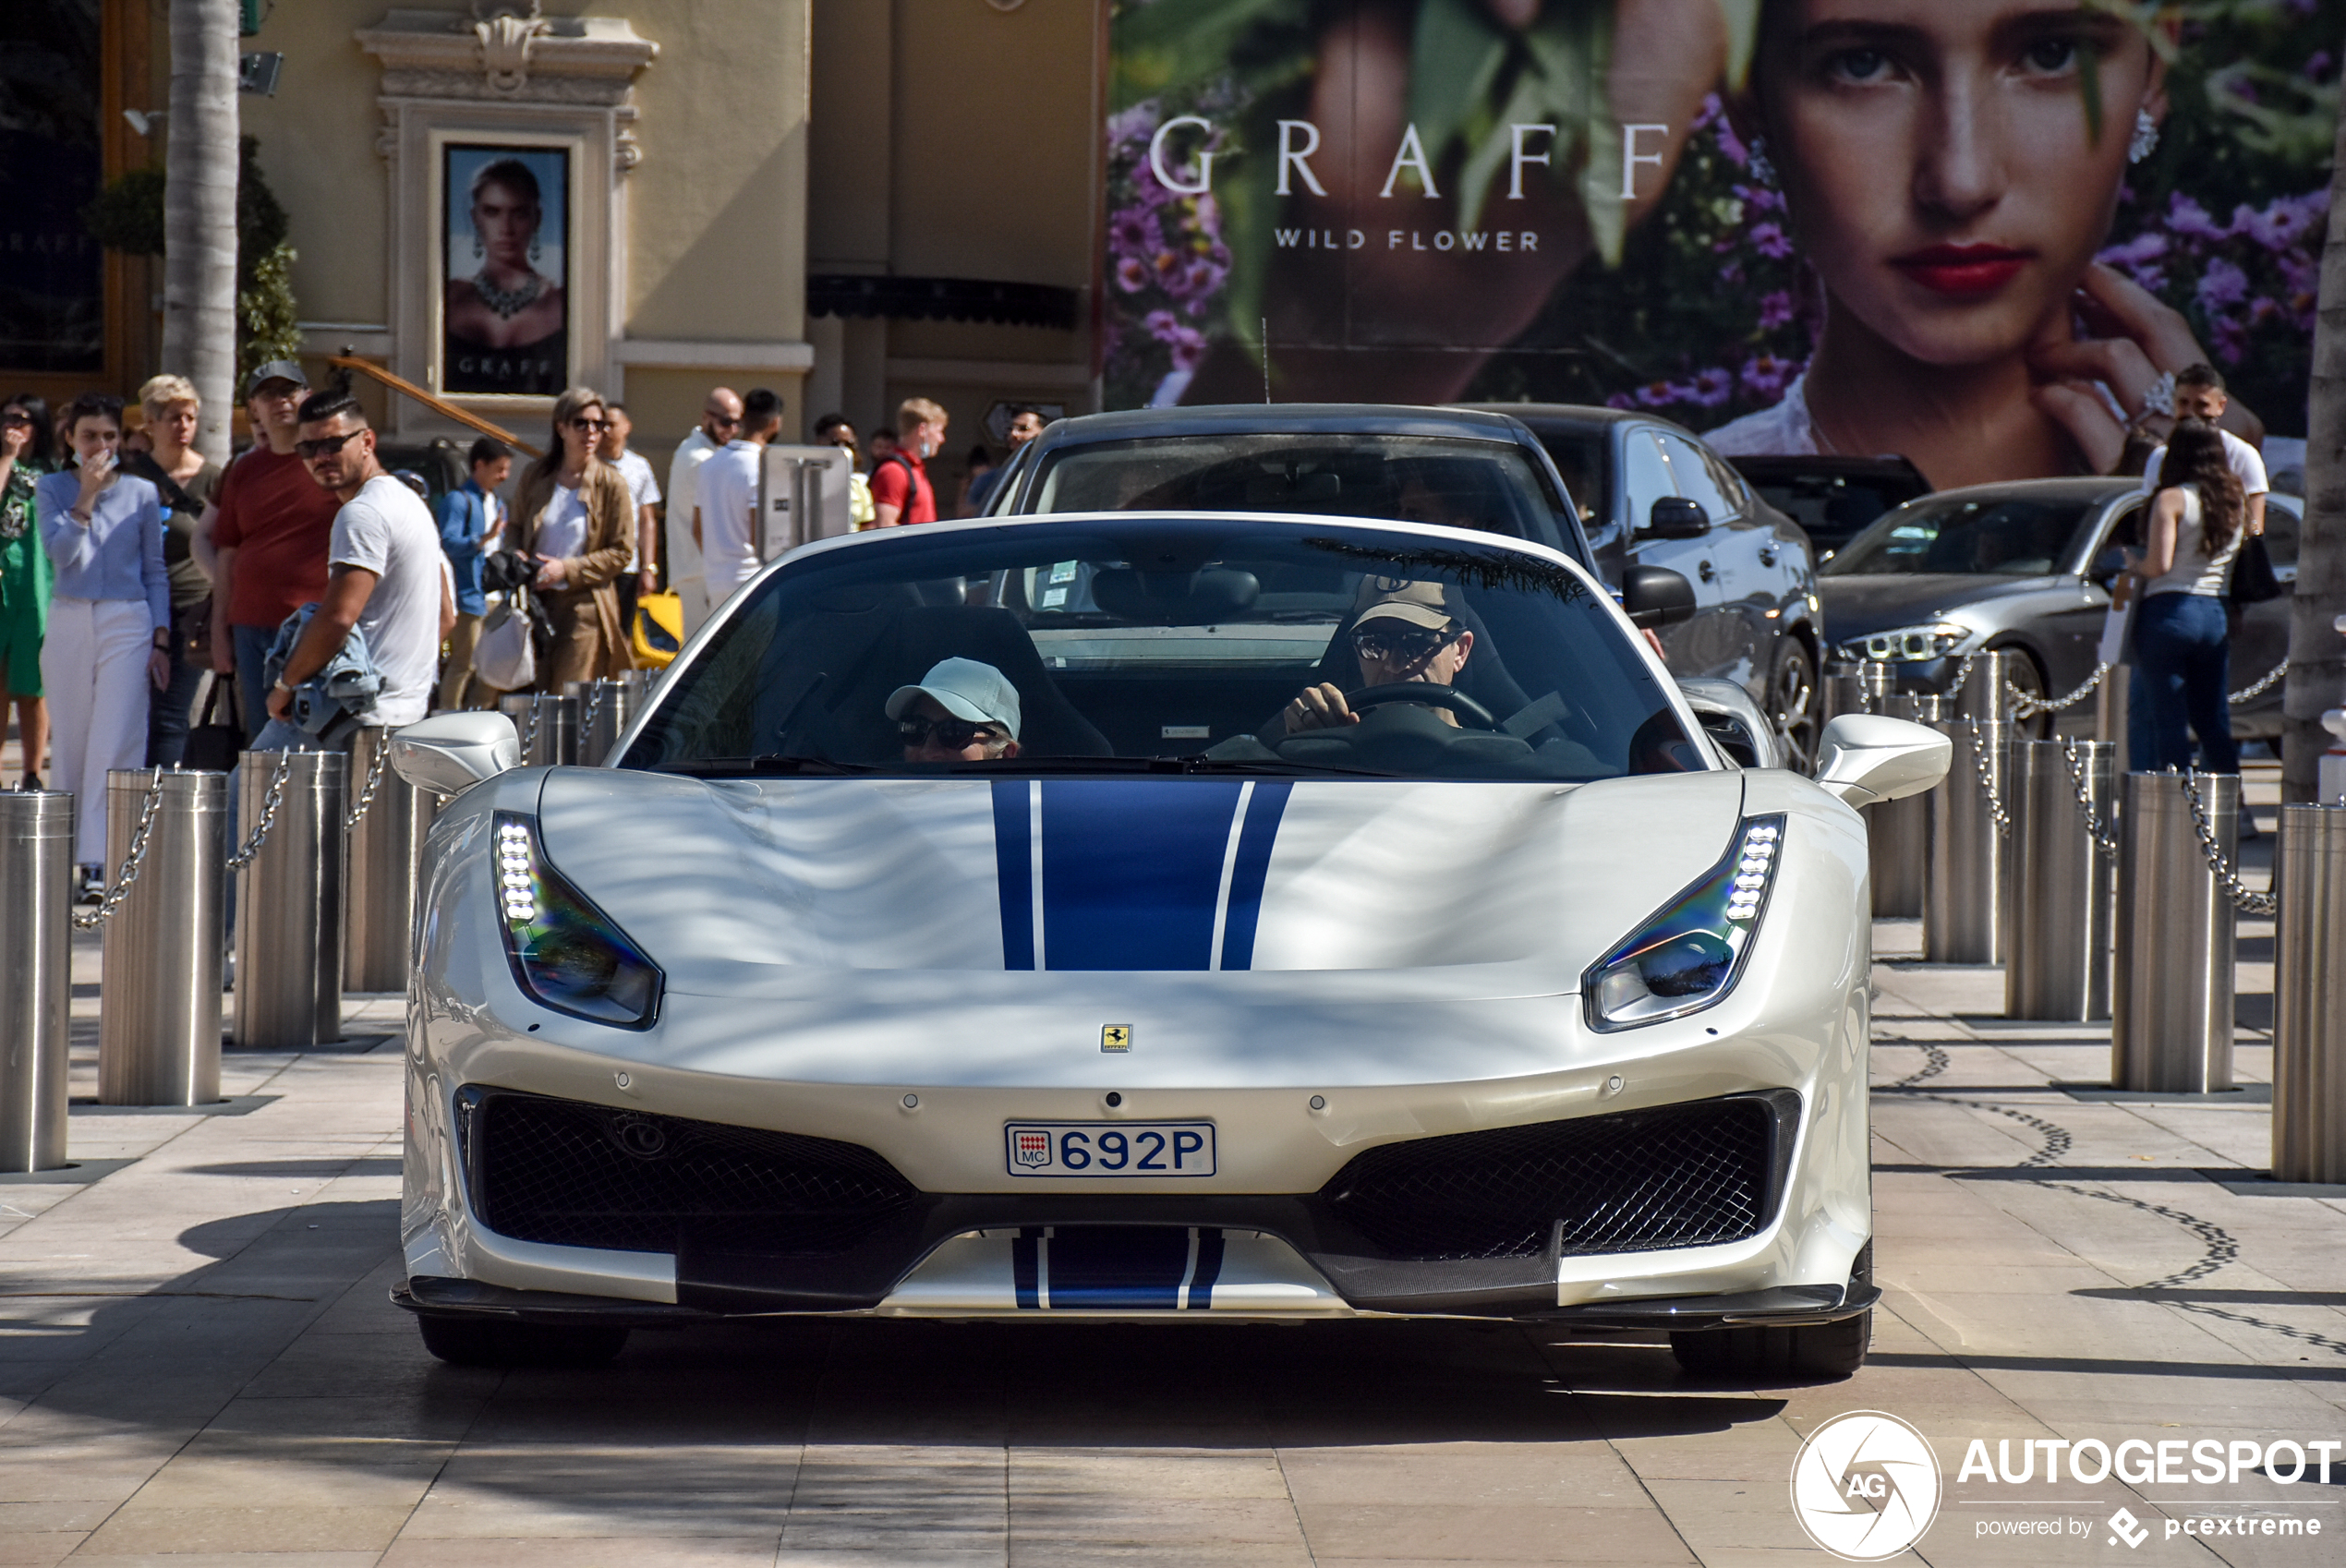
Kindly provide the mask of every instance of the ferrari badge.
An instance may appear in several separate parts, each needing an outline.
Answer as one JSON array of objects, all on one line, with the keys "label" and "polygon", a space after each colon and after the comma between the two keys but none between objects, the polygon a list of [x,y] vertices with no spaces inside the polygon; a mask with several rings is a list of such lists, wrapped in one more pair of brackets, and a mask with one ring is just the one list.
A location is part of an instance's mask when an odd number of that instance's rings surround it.
[{"label": "ferrari badge", "polygon": [[1102,1028],[1101,1040],[1101,1050],[1107,1053],[1123,1053],[1130,1051],[1131,1040],[1131,1027],[1125,1025],[1106,1025]]}]

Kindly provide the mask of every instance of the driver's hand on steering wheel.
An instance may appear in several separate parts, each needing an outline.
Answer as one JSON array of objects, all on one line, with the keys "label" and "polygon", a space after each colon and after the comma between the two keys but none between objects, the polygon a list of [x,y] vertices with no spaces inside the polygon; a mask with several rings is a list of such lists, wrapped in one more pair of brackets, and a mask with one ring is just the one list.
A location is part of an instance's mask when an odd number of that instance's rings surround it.
[{"label": "driver's hand on steering wheel", "polygon": [[1349,709],[1341,690],[1336,684],[1324,682],[1304,689],[1283,711],[1285,727],[1289,735],[1318,729],[1343,727],[1360,723],[1360,716]]}]

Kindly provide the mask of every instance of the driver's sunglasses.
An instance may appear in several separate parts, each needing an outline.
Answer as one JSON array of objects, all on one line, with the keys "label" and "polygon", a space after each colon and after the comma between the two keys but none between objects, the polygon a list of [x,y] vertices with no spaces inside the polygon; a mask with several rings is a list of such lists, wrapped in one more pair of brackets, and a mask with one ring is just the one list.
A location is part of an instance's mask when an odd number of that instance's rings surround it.
[{"label": "driver's sunglasses", "polygon": [[336,454],[350,441],[364,432],[353,432],[331,437],[296,440],[295,451],[298,458],[305,462]]},{"label": "driver's sunglasses", "polygon": [[1438,632],[1422,628],[1356,630],[1352,634],[1352,645],[1357,657],[1386,664],[1413,665],[1430,658],[1442,648],[1457,639],[1458,629],[1454,625]]},{"label": "driver's sunglasses", "polygon": [[898,731],[905,745],[918,747],[933,737],[946,750],[958,751],[979,740],[994,741],[1004,738],[993,725],[951,718],[938,719],[916,717],[898,720]]}]

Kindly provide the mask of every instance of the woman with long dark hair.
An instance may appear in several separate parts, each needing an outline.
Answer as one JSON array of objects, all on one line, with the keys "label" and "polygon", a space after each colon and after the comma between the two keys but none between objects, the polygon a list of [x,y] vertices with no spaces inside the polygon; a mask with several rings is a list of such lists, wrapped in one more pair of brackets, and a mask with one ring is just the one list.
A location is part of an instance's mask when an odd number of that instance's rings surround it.
[{"label": "woman with long dark hair", "polygon": [[532,587],[553,627],[552,646],[538,662],[538,690],[557,694],[566,682],[616,676],[633,666],[619,614],[616,579],[625,569],[635,522],[633,497],[618,468],[600,460],[599,448],[610,422],[604,399],[588,387],[571,387],[556,398],[549,450],[525,472],[514,503],[512,544],[537,563]]},{"label": "woman with long dark hair", "polygon": [[36,513],[34,483],[53,467],[53,419],[45,399],[22,392],[0,404],[0,703],[13,702],[17,709],[21,752],[21,785],[27,789],[41,789],[50,721],[41,674],[41,649],[44,636],[54,573],[41,539]]},{"label": "woman with long dark hair", "polygon": [[2229,632],[2224,597],[2232,562],[2243,540],[2246,501],[2216,427],[2193,417],[2178,423],[2170,440],[2146,521],[2145,551],[2128,573],[2141,598],[2135,615],[2134,643],[2139,670],[2150,703],[2151,755],[2134,761],[2137,769],[2190,768],[2195,731],[2208,772],[2237,773],[2239,751],[2231,732],[2229,702]]}]

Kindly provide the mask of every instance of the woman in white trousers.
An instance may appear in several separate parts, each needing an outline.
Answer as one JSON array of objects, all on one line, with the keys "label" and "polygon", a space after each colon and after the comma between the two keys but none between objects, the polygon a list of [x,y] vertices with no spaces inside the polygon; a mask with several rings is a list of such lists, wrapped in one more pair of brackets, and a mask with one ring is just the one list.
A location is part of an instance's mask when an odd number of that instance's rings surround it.
[{"label": "woman in white trousers", "polygon": [[36,508],[43,546],[57,572],[41,664],[52,716],[52,788],[76,795],[76,857],[84,901],[96,898],[104,877],[107,771],[139,767],[144,754],[151,690],[162,689],[169,675],[170,604],[159,495],[151,482],[117,473],[122,403],[118,398],[93,393],[78,398],[67,409],[64,427],[76,466],[41,478],[36,488]]}]

